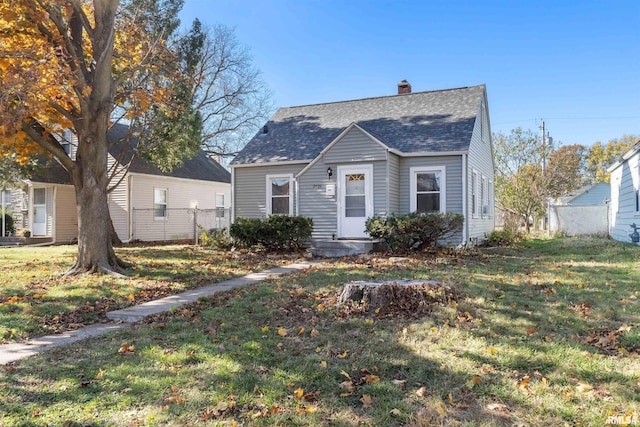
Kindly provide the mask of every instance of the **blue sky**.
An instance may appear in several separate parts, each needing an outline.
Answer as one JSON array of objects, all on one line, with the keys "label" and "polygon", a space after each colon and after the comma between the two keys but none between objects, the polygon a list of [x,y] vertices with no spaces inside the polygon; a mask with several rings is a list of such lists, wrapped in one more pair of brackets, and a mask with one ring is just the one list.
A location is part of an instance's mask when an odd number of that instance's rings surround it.
[{"label": "blue sky", "polygon": [[408,79],[414,92],[483,84],[487,85],[492,130],[506,132],[518,126],[538,131],[541,119],[556,143],[589,145],[630,134],[640,135],[640,0],[580,1],[497,1],[485,0],[463,1],[263,0],[186,0],[181,17],[186,26],[196,17],[210,25],[221,23],[234,28],[239,41],[250,48],[256,66],[273,92],[273,102],[278,107],[318,103],[396,94],[399,80]]}]

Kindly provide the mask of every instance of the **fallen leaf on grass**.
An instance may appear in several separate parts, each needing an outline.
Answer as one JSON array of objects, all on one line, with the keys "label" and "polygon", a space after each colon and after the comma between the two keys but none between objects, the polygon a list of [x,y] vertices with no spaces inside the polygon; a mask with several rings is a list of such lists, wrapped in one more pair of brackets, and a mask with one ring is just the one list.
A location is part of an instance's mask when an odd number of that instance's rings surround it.
[{"label": "fallen leaf on grass", "polygon": [[360,400],[365,408],[371,407],[372,401],[372,399],[370,395],[366,394],[362,396],[362,397]]},{"label": "fallen leaf on grass", "polygon": [[299,399],[301,399],[304,394],[304,390],[301,388],[297,388],[294,392],[294,396]]},{"label": "fallen leaf on grass", "polygon": [[380,380],[380,378],[378,376],[369,374],[365,376],[365,382],[368,384],[374,384],[379,382]]},{"label": "fallen leaf on grass", "polygon": [[288,335],[288,333],[287,329],[283,327],[279,327],[277,331],[278,335],[283,337]]},{"label": "fallen leaf on grass", "polygon": [[517,382],[517,388],[526,392],[529,392],[530,375],[525,375],[522,379]]},{"label": "fallen leaf on grass", "polygon": [[503,413],[508,414],[510,411],[507,405],[499,403],[493,403],[487,405],[487,409],[490,411],[500,412]]},{"label": "fallen leaf on grass", "polygon": [[582,393],[588,393],[593,392],[593,386],[590,385],[590,384],[583,382],[579,382],[577,386],[576,385],[576,390],[577,390]]}]

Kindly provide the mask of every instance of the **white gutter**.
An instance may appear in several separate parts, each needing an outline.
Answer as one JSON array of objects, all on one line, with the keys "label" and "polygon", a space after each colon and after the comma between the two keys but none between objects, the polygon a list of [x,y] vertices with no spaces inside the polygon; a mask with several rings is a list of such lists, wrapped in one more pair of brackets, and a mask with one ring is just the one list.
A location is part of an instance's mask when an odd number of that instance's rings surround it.
[{"label": "white gutter", "polygon": [[229,225],[233,224],[235,217],[235,198],[234,200],[235,194],[234,188],[235,182],[235,168],[231,166],[231,183],[230,196],[231,200],[230,213],[230,218]]},{"label": "white gutter", "polygon": [[294,187],[295,207],[295,216],[300,215],[299,210],[299,183],[297,177],[294,176],[293,181],[294,179]]},{"label": "white gutter", "polygon": [[386,183],[386,209],[385,216],[388,218],[390,214],[390,190],[389,167],[389,148],[387,148],[385,152],[385,168],[386,172],[385,175],[386,175],[385,179]]},{"label": "white gutter", "polygon": [[127,189],[126,193],[127,195],[127,204],[129,213],[128,218],[128,240],[126,243],[133,241],[133,217],[132,196],[131,194],[133,186],[133,175],[129,174],[127,178]]},{"label": "white gutter", "polygon": [[462,206],[464,218],[464,226],[462,232],[462,246],[466,245],[467,237],[469,233],[469,221],[467,204],[467,185],[468,187],[467,178],[468,175],[467,170],[467,153],[462,154]]},{"label": "white gutter", "polygon": [[55,244],[56,240],[56,231],[57,227],[56,216],[56,212],[57,190],[57,186],[53,186],[53,197],[52,210],[53,208],[52,217],[52,244]]}]

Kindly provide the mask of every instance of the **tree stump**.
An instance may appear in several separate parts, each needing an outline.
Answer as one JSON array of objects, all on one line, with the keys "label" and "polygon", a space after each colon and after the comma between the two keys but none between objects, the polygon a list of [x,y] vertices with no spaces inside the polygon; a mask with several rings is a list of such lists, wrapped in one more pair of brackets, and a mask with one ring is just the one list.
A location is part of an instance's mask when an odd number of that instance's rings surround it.
[{"label": "tree stump", "polygon": [[417,314],[425,311],[434,304],[447,304],[452,301],[457,301],[457,295],[455,290],[439,281],[433,280],[414,280],[410,281],[398,280],[378,282],[355,281],[347,283],[341,288],[337,303],[340,305],[361,304],[363,309],[368,312],[375,312],[383,315],[397,313]]}]

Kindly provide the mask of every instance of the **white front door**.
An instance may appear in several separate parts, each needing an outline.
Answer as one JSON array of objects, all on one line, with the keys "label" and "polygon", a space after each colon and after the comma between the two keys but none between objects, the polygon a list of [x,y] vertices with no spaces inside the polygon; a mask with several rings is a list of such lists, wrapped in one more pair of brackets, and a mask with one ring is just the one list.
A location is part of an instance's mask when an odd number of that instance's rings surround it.
[{"label": "white front door", "polygon": [[33,198],[34,202],[33,207],[33,231],[32,229],[33,236],[46,236],[46,219],[47,215],[46,202],[46,188],[35,188],[33,191]]},{"label": "white front door", "polygon": [[373,215],[373,167],[370,165],[346,166],[338,166],[338,233],[340,238],[365,238],[369,237],[365,230],[365,220]]}]

